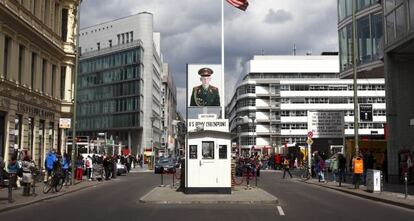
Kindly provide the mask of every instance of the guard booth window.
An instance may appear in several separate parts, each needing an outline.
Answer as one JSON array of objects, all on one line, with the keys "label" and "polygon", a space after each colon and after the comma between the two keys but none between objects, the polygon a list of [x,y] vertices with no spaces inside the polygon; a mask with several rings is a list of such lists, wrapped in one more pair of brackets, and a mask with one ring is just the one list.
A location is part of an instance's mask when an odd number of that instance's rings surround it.
[{"label": "guard booth window", "polygon": [[197,145],[190,145],[189,148],[189,154],[190,152],[189,156],[189,159],[197,159]]},{"label": "guard booth window", "polygon": [[203,141],[202,144],[202,159],[214,159],[214,142],[212,141]]},{"label": "guard booth window", "polygon": [[219,145],[219,159],[227,159],[227,145]]}]

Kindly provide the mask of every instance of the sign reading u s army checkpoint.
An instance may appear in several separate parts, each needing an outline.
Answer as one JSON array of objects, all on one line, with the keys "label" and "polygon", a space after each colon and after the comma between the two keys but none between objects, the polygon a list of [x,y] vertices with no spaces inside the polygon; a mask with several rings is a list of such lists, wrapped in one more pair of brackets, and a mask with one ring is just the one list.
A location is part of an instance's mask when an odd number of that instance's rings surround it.
[{"label": "sign reading u s army checkpoint", "polygon": [[343,112],[327,111],[308,111],[308,131],[313,131],[313,138],[333,138],[342,137],[344,132],[344,116]]}]

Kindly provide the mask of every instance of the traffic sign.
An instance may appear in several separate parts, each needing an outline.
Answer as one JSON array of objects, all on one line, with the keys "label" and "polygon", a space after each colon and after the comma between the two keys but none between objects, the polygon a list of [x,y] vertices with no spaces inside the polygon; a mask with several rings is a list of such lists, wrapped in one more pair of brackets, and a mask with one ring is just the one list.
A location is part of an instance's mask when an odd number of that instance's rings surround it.
[{"label": "traffic sign", "polygon": [[311,131],[309,131],[307,135],[309,137],[307,138],[312,138],[313,136],[313,132]]},{"label": "traffic sign", "polygon": [[306,142],[308,145],[312,145],[313,144],[313,140],[310,138],[308,138]]}]

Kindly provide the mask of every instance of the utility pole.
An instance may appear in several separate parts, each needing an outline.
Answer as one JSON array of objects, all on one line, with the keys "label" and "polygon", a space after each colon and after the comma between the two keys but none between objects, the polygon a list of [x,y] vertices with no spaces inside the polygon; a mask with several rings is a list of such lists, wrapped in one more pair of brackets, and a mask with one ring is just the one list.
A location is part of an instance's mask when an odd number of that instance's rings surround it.
[{"label": "utility pole", "polygon": [[78,74],[79,52],[79,44],[80,14],[81,4],[82,0],[80,0],[78,5],[77,8],[76,27],[75,48],[75,65],[74,70],[75,68],[73,79],[74,77],[73,102],[74,102],[73,109],[73,118],[72,123],[73,121],[72,130],[72,142],[71,163],[71,169],[72,175],[71,180],[73,185],[74,184],[75,176],[75,159],[77,155],[77,150],[76,129],[76,125],[77,93],[77,78]]},{"label": "utility pole", "polygon": [[353,24],[352,29],[353,27],[352,31],[353,37],[352,35],[353,53],[353,75],[354,103],[354,137],[355,153],[357,157],[359,154],[359,136],[358,138],[359,125],[358,120],[359,122],[358,115],[358,97],[357,93],[358,89],[357,80],[357,73],[358,51],[358,46],[356,42],[357,36],[357,32],[356,27],[357,29],[356,20],[356,8],[357,0],[353,0],[352,13],[352,22]]}]

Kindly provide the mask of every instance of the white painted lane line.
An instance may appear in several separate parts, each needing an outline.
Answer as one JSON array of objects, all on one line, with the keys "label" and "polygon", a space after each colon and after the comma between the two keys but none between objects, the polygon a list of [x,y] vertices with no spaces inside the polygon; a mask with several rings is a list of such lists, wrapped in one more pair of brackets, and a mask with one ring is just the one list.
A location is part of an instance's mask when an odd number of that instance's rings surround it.
[{"label": "white painted lane line", "polygon": [[280,215],[281,216],[285,216],[285,214],[281,206],[277,206],[278,211]]}]

